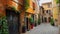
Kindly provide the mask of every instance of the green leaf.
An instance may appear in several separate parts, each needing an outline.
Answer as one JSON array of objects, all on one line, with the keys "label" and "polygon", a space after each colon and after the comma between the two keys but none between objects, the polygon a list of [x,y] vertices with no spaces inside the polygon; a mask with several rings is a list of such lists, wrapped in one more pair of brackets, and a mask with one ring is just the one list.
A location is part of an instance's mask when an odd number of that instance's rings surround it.
[{"label": "green leaf", "polygon": [[27,10],[29,6],[29,0],[25,0],[25,5],[24,3],[25,9],[26,10]]},{"label": "green leaf", "polygon": [[12,5],[12,10],[16,10],[17,9],[13,6]]},{"label": "green leaf", "polygon": [[34,21],[32,17],[29,18],[30,23],[33,23]]},{"label": "green leaf", "polygon": [[53,18],[51,18],[50,23],[52,26],[54,23],[54,22]]},{"label": "green leaf", "polygon": [[56,0],[56,3],[60,3],[60,0]]},{"label": "green leaf", "polygon": [[[0,23],[4,23],[0,25],[2,25],[2,29],[0,30],[0,33],[5,34],[9,34],[8,30],[8,26],[7,21],[5,16],[3,17],[2,18],[0,22]],[[1,30],[3,31],[2,33]]]}]

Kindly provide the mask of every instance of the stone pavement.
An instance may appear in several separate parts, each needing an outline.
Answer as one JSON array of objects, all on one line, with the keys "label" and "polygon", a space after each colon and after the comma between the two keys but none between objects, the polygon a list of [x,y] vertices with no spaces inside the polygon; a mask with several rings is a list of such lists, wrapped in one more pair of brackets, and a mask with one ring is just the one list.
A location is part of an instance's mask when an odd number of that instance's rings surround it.
[{"label": "stone pavement", "polygon": [[26,34],[58,34],[59,32],[59,28],[55,26],[52,26],[48,23],[41,23],[43,24],[38,25],[40,26],[34,27],[35,28],[25,33]]}]

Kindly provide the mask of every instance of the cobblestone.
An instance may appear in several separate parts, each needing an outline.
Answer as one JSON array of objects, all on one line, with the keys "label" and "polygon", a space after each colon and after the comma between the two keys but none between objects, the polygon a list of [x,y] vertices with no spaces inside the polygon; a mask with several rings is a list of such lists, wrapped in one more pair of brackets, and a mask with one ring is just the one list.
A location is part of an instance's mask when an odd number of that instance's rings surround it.
[{"label": "cobblestone", "polygon": [[43,24],[38,25],[40,26],[34,27],[35,28],[31,30],[26,33],[27,34],[58,34],[59,32],[59,31],[58,27],[54,26],[52,26],[48,23],[41,23]]}]

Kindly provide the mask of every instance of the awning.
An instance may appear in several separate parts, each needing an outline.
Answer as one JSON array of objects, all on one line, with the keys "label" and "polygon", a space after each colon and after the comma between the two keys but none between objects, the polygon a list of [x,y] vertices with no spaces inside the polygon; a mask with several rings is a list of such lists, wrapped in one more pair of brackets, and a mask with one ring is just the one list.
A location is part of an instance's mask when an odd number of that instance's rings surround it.
[{"label": "awning", "polygon": [[31,8],[29,7],[26,12],[33,14],[35,14],[35,11]]}]

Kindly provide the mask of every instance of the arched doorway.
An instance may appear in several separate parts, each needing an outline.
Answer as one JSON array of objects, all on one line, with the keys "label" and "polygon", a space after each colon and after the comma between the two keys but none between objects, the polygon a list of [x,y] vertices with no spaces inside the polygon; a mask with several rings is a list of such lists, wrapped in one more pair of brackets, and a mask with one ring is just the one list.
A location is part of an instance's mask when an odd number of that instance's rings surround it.
[{"label": "arched doorway", "polygon": [[47,18],[45,16],[44,18],[44,22],[47,22]]}]

